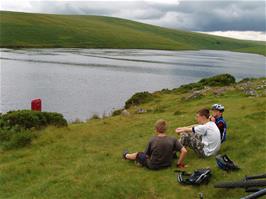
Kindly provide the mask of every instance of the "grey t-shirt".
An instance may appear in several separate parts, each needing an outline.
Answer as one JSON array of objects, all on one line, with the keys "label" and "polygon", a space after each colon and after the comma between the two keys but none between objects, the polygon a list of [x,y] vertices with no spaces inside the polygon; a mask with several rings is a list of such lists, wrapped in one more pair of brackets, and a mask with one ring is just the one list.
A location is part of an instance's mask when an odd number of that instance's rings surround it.
[{"label": "grey t-shirt", "polygon": [[174,151],[180,151],[183,147],[177,139],[173,137],[166,136],[162,137],[158,136],[153,136],[150,140],[146,149],[144,153],[149,156],[149,159],[147,163],[149,167],[153,169],[157,169],[170,166],[172,161]]}]

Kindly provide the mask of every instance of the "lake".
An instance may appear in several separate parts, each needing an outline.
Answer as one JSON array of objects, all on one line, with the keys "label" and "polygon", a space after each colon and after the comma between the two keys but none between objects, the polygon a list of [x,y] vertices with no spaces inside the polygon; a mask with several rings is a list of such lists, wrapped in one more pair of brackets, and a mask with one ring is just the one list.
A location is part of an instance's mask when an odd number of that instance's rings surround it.
[{"label": "lake", "polygon": [[82,120],[88,119],[94,114],[100,115],[109,114],[115,109],[122,108],[126,100],[136,92],[145,91],[153,91],[160,90],[164,88],[176,88],[183,84],[197,81],[204,77],[211,76],[222,73],[229,73],[235,76],[238,80],[247,77],[259,77],[266,76],[266,58],[260,55],[222,51],[203,50],[199,51],[172,51],[150,50],[85,49],[22,49],[18,50],[6,49],[0,49],[0,58],[1,62],[0,75],[1,79],[0,100],[0,112],[6,112],[10,110],[25,109],[30,109],[31,100],[35,98],[42,98],[43,111],[49,111],[62,113],[69,121],[73,121],[78,118]]}]

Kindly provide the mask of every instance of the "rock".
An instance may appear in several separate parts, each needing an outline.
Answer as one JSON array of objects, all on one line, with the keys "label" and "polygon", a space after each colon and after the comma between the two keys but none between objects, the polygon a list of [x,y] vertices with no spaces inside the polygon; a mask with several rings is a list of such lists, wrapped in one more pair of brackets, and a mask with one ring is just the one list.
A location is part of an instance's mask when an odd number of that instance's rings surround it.
[{"label": "rock", "polygon": [[191,94],[185,97],[184,96],[184,100],[188,100],[197,99],[203,96],[202,93],[202,91],[193,91]]},{"label": "rock", "polygon": [[204,92],[208,92],[207,91],[211,90],[211,87],[209,86],[204,86]]},{"label": "rock", "polygon": [[226,91],[226,89],[222,87],[223,88],[219,88],[213,91],[213,94],[219,96],[225,93]]},{"label": "rock", "polygon": [[250,87],[252,84],[252,82],[248,82],[250,81],[243,83],[243,86],[246,87]]},{"label": "rock", "polygon": [[252,85],[252,83],[250,82],[245,82],[238,84],[238,85],[241,90],[242,90],[250,88]]},{"label": "rock", "polygon": [[142,108],[140,108],[136,110],[136,113],[140,114],[145,113],[148,111]]},{"label": "rock", "polygon": [[266,86],[264,85],[258,85],[256,88],[256,90],[261,90],[265,88]]},{"label": "rock", "polygon": [[248,90],[244,90],[244,93],[248,96],[258,96],[257,92],[256,91],[251,89],[246,89]]},{"label": "rock", "polygon": [[121,113],[122,116],[130,116],[130,112],[125,109],[125,111],[124,109]]}]

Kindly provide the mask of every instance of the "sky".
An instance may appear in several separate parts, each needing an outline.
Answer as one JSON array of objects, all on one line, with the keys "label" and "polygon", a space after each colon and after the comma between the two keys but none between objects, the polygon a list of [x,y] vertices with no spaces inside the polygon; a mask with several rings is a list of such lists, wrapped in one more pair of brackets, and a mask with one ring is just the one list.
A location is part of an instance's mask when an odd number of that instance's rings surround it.
[{"label": "sky", "polygon": [[0,10],[20,11],[24,12],[45,13],[91,15],[102,15],[123,18],[170,28],[187,30],[231,37],[241,39],[258,40],[262,40],[266,41],[266,0],[240,0],[236,1],[224,0],[176,0],[126,0],[122,1],[112,0],[99,0],[95,1],[89,0],[7,0],[1,0],[0,5]]}]

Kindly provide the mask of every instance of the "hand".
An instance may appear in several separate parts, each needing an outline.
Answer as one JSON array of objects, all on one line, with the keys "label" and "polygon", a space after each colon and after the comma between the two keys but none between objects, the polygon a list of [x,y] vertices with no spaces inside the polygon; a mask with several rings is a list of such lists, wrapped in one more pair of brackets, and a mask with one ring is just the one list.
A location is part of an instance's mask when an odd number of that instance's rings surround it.
[{"label": "hand", "polygon": [[177,163],[177,167],[181,169],[186,168],[188,166],[183,163],[179,163],[178,165]]},{"label": "hand", "polygon": [[179,134],[183,132],[183,129],[182,128],[178,128],[174,131]]},{"label": "hand", "polygon": [[215,122],[215,117],[211,116],[210,117],[210,121]]}]

